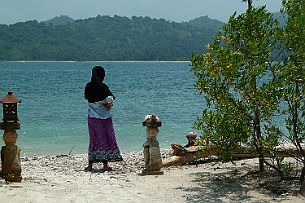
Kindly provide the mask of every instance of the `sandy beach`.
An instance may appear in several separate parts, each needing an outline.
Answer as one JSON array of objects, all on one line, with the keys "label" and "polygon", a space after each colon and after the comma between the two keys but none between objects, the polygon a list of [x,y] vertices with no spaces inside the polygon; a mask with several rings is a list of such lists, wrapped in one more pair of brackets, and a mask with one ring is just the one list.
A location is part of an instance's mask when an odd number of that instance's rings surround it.
[{"label": "sandy beach", "polygon": [[[113,170],[105,172],[101,171],[98,165],[94,165],[94,172],[86,172],[83,170],[86,166],[87,162],[87,155],[34,156],[22,158],[22,173],[23,179],[21,183],[6,183],[4,179],[0,179],[0,203],[19,202],[112,202],[227,202],[290,202],[292,203],[305,202],[305,198],[296,193],[300,186],[291,184],[289,188],[286,182],[281,182],[275,191],[267,187],[268,183],[262,183],[251,173],[258,163],[257,159],[250,159],[227,163],[223,163],[215,161],[201,161],[201,163],[182,166],[163,168],[164,175],[151,175],[145,176],[141,175],[141,170],[144,165],[142,152],[132,152],[122,154],[124,159],[122,162],[110,163]],[[170,150],[162,150],[162,154],[163,158],[170,156]],[[283,188],[288,188],[286,192]]]}]

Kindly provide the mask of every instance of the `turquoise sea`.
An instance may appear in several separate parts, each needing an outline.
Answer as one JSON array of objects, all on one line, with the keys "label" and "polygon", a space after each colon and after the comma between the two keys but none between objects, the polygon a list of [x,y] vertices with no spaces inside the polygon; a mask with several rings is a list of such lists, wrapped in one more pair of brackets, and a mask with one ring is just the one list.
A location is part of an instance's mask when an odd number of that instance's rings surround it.
[{"label": "turquoise sea", "polygon": [[68,154],[73,147],[72,153],[87,153],[88,141],[87,116],[87,104],[83,94],[85,84],[91,79],[91,69],[96,65],[102,65],[106,70],[105,82],[110,88],[116,97],[112,112],[118,144],[122,152],[142,150],[142,145],[146,139],[145,128],[141,124],[146,114],[157,113],[163,124],[157,138],[160,143],[161,148],[169,148],[172,143],[186,144],[186,134],[192,130],[192,124],[201,113],[204,106],[202,96],[194,89],[195,78],[191,70],[190,62],[44,62],[0,62],[0,97],[5,96],[9,88],[13,89],[15,95],[22,100],[18,107],[18,116],[22,127],[18,132],[18,138],[17,145],[21,147],[22,156],[37,154],[41,155]]}]

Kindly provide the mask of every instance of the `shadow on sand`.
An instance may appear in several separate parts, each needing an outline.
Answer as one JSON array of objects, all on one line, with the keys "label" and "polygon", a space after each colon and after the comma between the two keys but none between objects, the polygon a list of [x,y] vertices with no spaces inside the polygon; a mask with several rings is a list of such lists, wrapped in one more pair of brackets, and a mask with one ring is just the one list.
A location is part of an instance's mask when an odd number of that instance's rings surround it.
[{"label": "shadow on sand", "polygon": [[242,174],[235,169],[237,168],[227,168],[230,172],[220,172],[214,171],[213,173],[209,172],[199,172],[191,174],[190,175],[193,180],[192,181],[196,183],[196,186],[190,188],[188,187],[180,187],[175,189],[181,190],[187,193],[185,196],[187,202],[191,203],[202,202],[212,203],[227,202],[233,202],[242,203],[246,202],[261,203],[267,203],[271,201],[276,202],[285,199],[285,196],[280,196],[268,191],[262,189],[256,184],[252,185],[251,181],[255,178],[255,174],[253,177],[253,173]]}]

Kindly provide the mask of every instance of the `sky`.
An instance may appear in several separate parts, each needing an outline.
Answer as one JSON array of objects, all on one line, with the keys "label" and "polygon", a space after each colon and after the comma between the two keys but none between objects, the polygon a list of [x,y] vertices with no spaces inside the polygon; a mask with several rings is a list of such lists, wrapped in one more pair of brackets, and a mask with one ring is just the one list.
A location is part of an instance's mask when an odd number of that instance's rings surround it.
[{"label": "sky", "polygon": [[[148,16],[152,18],[163,18],[170,21],[182,22],[191,20],[201,16],[209,16],[210,18],[219,20],[223,22],[227,22],[229,18],[234,12],[241,13],[245,11],[247,4],[242,2],[242,0],[0,0],[0,24],[13,24],[18,22],[22,22],[30,20],[45,21],[61,15],[65,15],[75,19],[85,19],[99,15],[116,15],[129,17],[136,16]],[[266,5],[268,10],[271,12],[276,12],[280,10],[282,0],[253,0],[253,4],[256,6]]]}]

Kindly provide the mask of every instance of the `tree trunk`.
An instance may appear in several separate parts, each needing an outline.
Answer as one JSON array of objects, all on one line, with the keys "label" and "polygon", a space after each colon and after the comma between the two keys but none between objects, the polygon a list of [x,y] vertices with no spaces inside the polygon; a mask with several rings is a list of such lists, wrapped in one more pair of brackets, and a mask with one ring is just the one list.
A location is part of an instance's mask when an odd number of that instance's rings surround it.
[{"label": "tree trunk", "polygon": [[[190,163],[199,159],[206,158],[208,159],[213,156],[218,156],[216,147],[212,146],[203,149],[202,147],[198,146],[194,146],[186,148],[178,144],[172,144],[173,154],[173,156],[167,158],[162,160],[163,166],[161,167],[167,167],[171,166],[184,165]],[[232,158],[238,159],[259,158],[257,152],[246,147],[239,147],[241,148],[237,152],[233,152],[232,154]],[[299,155],[299,151],[288,146],[284,146],[283,148],[273,152],[274,153],[281,156],[290,157],[294,157]],[[267,154],[271,151],[267,150],[262,152],[267,156],[265,157],[270,157],[273,155],[269,154]],[[305,173],[305,166],[304,168],[304,175]]]},{"label": "tree trunk", "polygon": [[255,109],[254,127],[254,131],[255,135],[254,135],[256,139],[257,149],[259,156],[259,170],[261,173],[264,172],[264,163],[263,159],[264,159],[262,151],[261,136],[260,119],[260,114],[258,109]]},{"label": "tree trunk", "polygon": [[[261,173],[264,172],[264,159],[262,151],[261,135],[260,118],[260,111],[258,107],[256,106],[254,110],[253,128],[254,131],[255,143],[258,155],[259,155],[259,170]],[[257,89],[257,84],[256,80],[257,78],[255,74],[252,76],[252,80],[251,82],[253,91],[256,91]],[[251,64],[250,66],[250,70],[251,70],[253,66]]]},{"label": "tree trunk", "polygon": [[248,8],[251,8],[252,6],[252,0],[248,0]]},{"label": "tree trunk", "polygon": [[301,185],[301,187],[299,193],[303,196],[305,197],[305,182],[304,178],[305,172],[305,165],[302,170],[301,177],[300,179],[302,180]]}]

